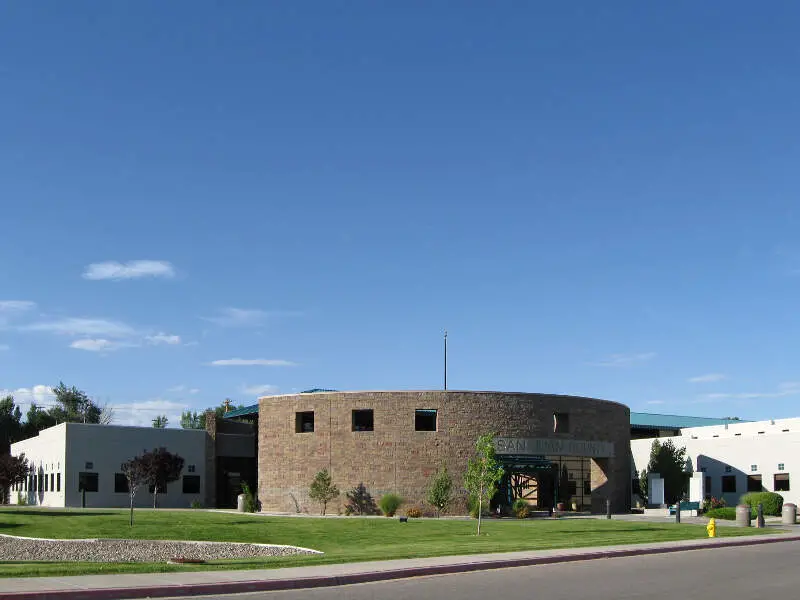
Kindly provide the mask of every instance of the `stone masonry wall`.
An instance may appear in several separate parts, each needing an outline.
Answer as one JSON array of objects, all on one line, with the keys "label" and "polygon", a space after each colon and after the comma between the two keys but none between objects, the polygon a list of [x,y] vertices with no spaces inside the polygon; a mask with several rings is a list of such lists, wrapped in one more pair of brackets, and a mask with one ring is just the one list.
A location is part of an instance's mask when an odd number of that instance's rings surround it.
[{"label": "stone masonry wall", "polygon": [[[613,402],[569,396],[494,392],[426,391],[387,391],[382,392],[332,392],[263,397],[259,403],[259,442],[258,446],[259,496],[264,511],[301,512],[318,513],[319,505],[308,498],[308,487],[317,471],[327,468],[343,494],[327,508],[333,515],[344,507],[344,493],[362,481],[376,500],[386,493],[396,492],[406,500],[406,505],[424,504],[430,476],[443,464],[447,466],[460,497],[450,513],[465,513],[465,500],[462,482],[467,461],[473,454],[478,435],[493,431],[497,436],[577,439],[613,442],[615,458],[592,460],[592,509],[596,512],[604,511],[606,498],[611,499],[613,511],[629,509],[630,418],[627,406]],[[438,421],[436,432],[415,432],[415,409],[436,409]],[[374,431],[352,431],[352,410],[371,408],[374,412]],[[300,411],[314,411],[314,432],[295,433],[295,414]],[[553,412],[569,413],[569,434],[553,433]]]}]

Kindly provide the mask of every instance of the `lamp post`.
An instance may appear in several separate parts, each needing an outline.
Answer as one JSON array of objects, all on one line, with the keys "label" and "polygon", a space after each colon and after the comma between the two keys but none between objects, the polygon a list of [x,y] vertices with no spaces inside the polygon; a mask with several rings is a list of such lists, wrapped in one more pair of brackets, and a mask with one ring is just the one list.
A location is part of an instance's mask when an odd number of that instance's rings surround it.
[{"label": "lamp post", "polygon": [[444,334],[444,390],[447,391],[447,332],[445,329]]}]

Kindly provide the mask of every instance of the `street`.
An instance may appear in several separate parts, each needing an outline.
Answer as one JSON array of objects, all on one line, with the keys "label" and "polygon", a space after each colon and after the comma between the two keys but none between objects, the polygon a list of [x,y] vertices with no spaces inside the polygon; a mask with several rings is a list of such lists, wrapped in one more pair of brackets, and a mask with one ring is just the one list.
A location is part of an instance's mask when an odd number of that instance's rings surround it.
[{"label": "street", "polygon": [[485,571],[318,589],[219,596],[213,598],[244,600],[319,600],[323,599],[362,600],[413,600],[421,598],[435,598],[439,600],[485,600],[489,598],[546,598],[550,600],[570,600],[584,598],[595,600],[641,599],[658,600],[721,598],[728,600],[750,600],[757,597],[797,597],[800,586],[800,571],[796,568],[800,554],[800,541],[747,547],[693,551],[671,554],[597,560],[583,562]]}]

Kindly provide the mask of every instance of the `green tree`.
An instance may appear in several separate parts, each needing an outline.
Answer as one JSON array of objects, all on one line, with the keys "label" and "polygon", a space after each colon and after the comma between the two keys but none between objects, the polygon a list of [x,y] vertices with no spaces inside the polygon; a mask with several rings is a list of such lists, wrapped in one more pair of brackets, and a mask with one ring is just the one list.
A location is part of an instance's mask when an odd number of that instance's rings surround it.
[{"label": "green tree", "polygon": [[182,429],[205,429],[205,414],[199,414],[195,411],[188,410],[183,412],[182,411],[180,424]]},{"label": "green tree", "polygon": [[163,429],[168,426],[169,420],[166,415],[159,415],[152,420],[152,428],[158,428]]},{"label": "green tree", "polygon": [[440,469],[434,476],[431,481],[427,496],[428,502],[437,509],[437,517],[444,513],[452,500],[453,488],[453,482],[445,464]]},{"label": "green tree", "polygon": [[328,502],[339,496],[340,492],[337,486],[332,482],[332,478],[327,469],[324,469],[316,473],[309,489],[309,497],[322,505],[322,510],[321,515],[325,515]]},{"label": "green tree", "polygon": [[57,404],[48,411],[53,418],[58,422],[88,423],[99,424],[104,410],[93,402],[86,393],[74,386],[68,387],[62,382],[57,386],[52,389]]},{"label": "green tree", "polygon": [[469,459],[464,481],[465,487],[470,497],[476,500],[478,504],[478,516],[477,535],[480,535],[482,513],[484,504],[488,505],[497,490],[497,486],[503,475],[503,468],[495,458],[494,433],[488,433],[480,436],[476,442],[476,453],[474,457]]},{"label": "green tree", "polygon": [[25,423],[23,429],[25,438],[34,437],[42,430],[57,424],[56,419],[46,410],[38,405],[34,402],[30,406],[26,414]]},{"label": "green tree", "polygon": [[23,438],[23,432],[22,413],[20,407],[15,405],[13,396],[9,395],[0,400],[0,454],[4,454],[10,452],[10,444],[11,444]]},{"label": "green tree", "polygon": [[640,484],[647,488],[647,473],[658,473],[664,482],[664,499],[667,504],[672,505],[681,498],[687,490],[688,478],[686,471],[686,447],[677,448],[671,439],[667,439],[662,443],[659,439],[655,439],[652,444],[649,463],[646,470],[640,474]]}]

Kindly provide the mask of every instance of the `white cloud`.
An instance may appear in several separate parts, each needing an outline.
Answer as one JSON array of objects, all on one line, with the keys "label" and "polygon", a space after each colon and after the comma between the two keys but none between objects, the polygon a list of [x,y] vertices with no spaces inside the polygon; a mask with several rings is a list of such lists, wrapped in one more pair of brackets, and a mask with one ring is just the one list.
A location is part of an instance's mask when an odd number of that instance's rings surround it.
[{"label": "white cloud", "polygon": [[713,401],[731,399],[748,400],[785,397],[800,394],[800,382],[783,382],[778,385],[776,391],[766,392],[740,392],[710,393],[702,395],[700,401]]},{"label": "white cloud", "polygon": [[169,427],[180,427],[181,413],[189,408],[189,404],[157,398],[138,402],[111,405],[113,412],[113,424],[119,425],[152,426],[152,420],[160,415],[166,415],[169,421]]},{"label": "white cloud", "polygon": [[9,346],[5,344],[0,344],[0,351],[6,351],[10,350],[10,346]]},{"label": "white cloud", "polygon": [[726,375],[719,373],[710,373],[708,374],[702,375],[691,378],[687,380],[692,383],[708,383],[721,381],[726,379],[728,377]]},{"label": "white cloud", "polygon": [[246,359],[235,358],[229,359],[216,360],[210,363],[211,366],[296,366],[296,363],[290,361],[279,359]]},{"label": "white cloud", "polygon": [[73,341],[70,345],[71,348],[94,352],[99,352],[110,351],[125,346],[126,344],[105,339],[80,339]]},{"label": "white cloud", "polygon": [[0,398],[9,395],[13,395],[15,399],[15,403],[22,406],[29,405],[34,402],[39,405],[47,403],[53,400],[55,396],[52,391],[52,387],[45,385],[35,385],[29,388],[5,389],[0,390]]},{"label": "white cloud", "polygon": [[170,335],[162,333],[157,333],[159,334],[145,336],[145,338],[150,344],[155,345],[163,344],[172,345],[176,345],[181,343],[181,338],[177,335]]},{"label": "white cloud", "polygon": [[593,366],[606,367],[627,367],[649,361],[656,357],[656,353],[652,352],[646,352],[648,353],[628,354],[615,354],[603,359],[589,364]]},{"label": "white cloud", "polygon": [[82,276],[89,280],[117,280],[150,277],[157,277],[172,278],[175,274],[174,266],[168,261],[136,260],[123,263],[112,261],[91,264],[87,266]]},{"label": "white cloud", "polygon": [[260,385],[244,386],[241,388],[241,392],[249,396],[258,396],[275,395],[278,391],[279,388],[276,386],[268,384],[264,384]]},{"label": "white cloud", "polygon": [[134,328],[122,322],[103,319],[71,318],[58,319],[60,320],[38,322],[21,327],[25,331],[34,331],[51,333],[61,335],[71,335],[75,336],[123,338],[135,336],[136,332]]},{"label": "white cloud", "polygon": [[194,395],[200,392],[200,389],[196,388],[190,388],[184,384],[180,384],[167,389],[167,392]]},{"label": "white cloud", "polygon": [[299,315],[301,313],[294,311],[266,311],[258,309],[245,309],[232,307],[228,307],[219,310],[217,316],[211,317],[205,317],[204,320],[211,322],[224,327],[256,327],[262,325],[270,318],[286,317]]},{"label": "white cloud", "polygon": [[651,405],[661,405],[666,403],[662,400],[649,400],[651,401],[647,401],[646,404]]},{"label": "white cloud", "polygon": [[22,312],[34,309],[36,307],[36,303],[31,301],[9,300],[0,301],[0,312],[4,313],[17,312]]}]

